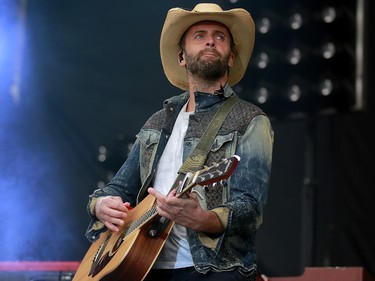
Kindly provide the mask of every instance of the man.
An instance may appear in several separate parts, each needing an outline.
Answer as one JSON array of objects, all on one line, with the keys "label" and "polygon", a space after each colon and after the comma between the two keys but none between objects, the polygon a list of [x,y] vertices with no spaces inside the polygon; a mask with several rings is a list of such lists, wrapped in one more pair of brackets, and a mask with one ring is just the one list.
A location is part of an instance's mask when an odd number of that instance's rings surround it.
[{"label": "man", "polygon": [[217,4],[199,4],[191,11],[175,8],[168,12],[161,35],[160,46],[161,59],[165,73],[170,82],[186,92],[164,101],[164,108],[151,116],[140,131],[127,160],[106,187],[96,190],[90,197],[88,209],[92,219],[86,235],[90,241],[96,240],[101,232],[107,229],[118,232],[126,219],[129,211],[149,193],[156,198],[156,210],[160,216],[167,218],[175,223],[146,280],[255,280],[256,268],[255,235],[262,221],[262,215],[267,198],[272,156],[273,132],[268,118],[258,107],[241,99],[227,116],[215,138],[205,162],[207,166],[236,154],[242,157],[236,169],[228,180],[227,185],[191,193],[183,197],[177,197],[175,190],[169,192],[178,174],[179,168],[196,146],[214,115],[227,99],[235,94],[231,87],[242,79],[253,51],[255,29],[251,16],[245,9],[235,9],[224,11]]}]

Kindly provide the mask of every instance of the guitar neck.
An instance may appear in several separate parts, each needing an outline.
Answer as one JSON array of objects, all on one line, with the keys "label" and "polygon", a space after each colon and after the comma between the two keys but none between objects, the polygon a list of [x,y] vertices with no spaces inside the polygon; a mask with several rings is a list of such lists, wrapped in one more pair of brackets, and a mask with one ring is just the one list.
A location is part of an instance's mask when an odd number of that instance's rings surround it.
[{"label": "guitar neck", "polygon": [[[228,159],[224,159],[222,162],[214,164],[214,165],[193,173],[190,172],[186,174],[182,182],[177,188],[176,197],[180,198],[192,189],[196,184],[206,185],[217,182],[224,179],[228,178],[232,173],[237,165],[238,161],[241,159],[236,155]],[[135,230],[143,226],[152,220],[159,216],[157,212],[155,203],[153,203],[152,207],[137,219],[131,222],[127,229],[123,233],[125,237],[131,233]]]}]

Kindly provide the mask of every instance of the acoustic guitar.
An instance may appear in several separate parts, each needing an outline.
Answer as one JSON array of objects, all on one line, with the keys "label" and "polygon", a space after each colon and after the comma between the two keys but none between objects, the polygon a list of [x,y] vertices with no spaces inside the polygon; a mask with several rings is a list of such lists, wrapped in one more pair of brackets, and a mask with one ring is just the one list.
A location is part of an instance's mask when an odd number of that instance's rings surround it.
[{"label": "acoustic guitar", "polygon": [[[119,280],[140,281],[144,279],[154,263],[160,252],[172,228],[174,223],[163,217],[159,216],[156,210],[155,199],[150,193],[135,207],[129,211],[124,224],[117,233],[109,230],[102,233],[98,239],[92,243],[80,264],[74,276],[73,281],[86,281],[109,280],[114,281]],[[177,190],[176,196],[181,197],[188,192],[196,185],[200,185],[207,188],[229,178],[237,166],[240,157],[235,155],[211,166],[198,171],[194,173],[188,173],[183,180]]]}]

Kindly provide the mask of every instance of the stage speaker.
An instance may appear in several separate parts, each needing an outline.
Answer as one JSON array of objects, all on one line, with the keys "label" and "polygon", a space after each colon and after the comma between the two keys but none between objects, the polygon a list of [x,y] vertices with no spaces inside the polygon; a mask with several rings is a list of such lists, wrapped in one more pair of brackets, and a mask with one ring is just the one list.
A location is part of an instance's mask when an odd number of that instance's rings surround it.
[{"label": "stage speaker", "polygon": [[30,261],[27,262],[23,261],[17,261],[13,262],[0,262],[0,281],[69,281],[73,279],[75,273],[79,266],[80,262],[78,261]]},{"label": "stage speaker", "polygon": [[72,280],[75,272],[60,272],[30,271],[26,271],[20,272],[22,271],[12,272],[0,272],[0,281],[68,281]]},{"label": "stage speaker", "polygon": [[273,277],[265,278],[265,280],[270,281],[375,281],[375,278],[367,270],[362,267],[307,267],[301,276],[283,277]]}]

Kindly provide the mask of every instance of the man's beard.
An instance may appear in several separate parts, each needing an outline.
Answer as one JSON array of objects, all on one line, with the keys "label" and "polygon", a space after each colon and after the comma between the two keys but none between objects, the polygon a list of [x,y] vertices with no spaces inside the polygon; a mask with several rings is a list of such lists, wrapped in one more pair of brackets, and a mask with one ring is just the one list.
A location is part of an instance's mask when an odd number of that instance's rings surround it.
[{"label": "man's beard", "polygon": [[228,64],[230,57],[230,53],[224,58],[221,57],[219,53],[215,50],[210,50],[210,52],[214,52],[218,57],[214,60],[210,59],[206,60],[202,59],[202,56],[206,50],[202,50],[204,51],[199,52],[197,56],[194,57],[186,53],[185,54],[187,69],[194,77],[207,81],[215,81],[224,76],[228,70]]}]

